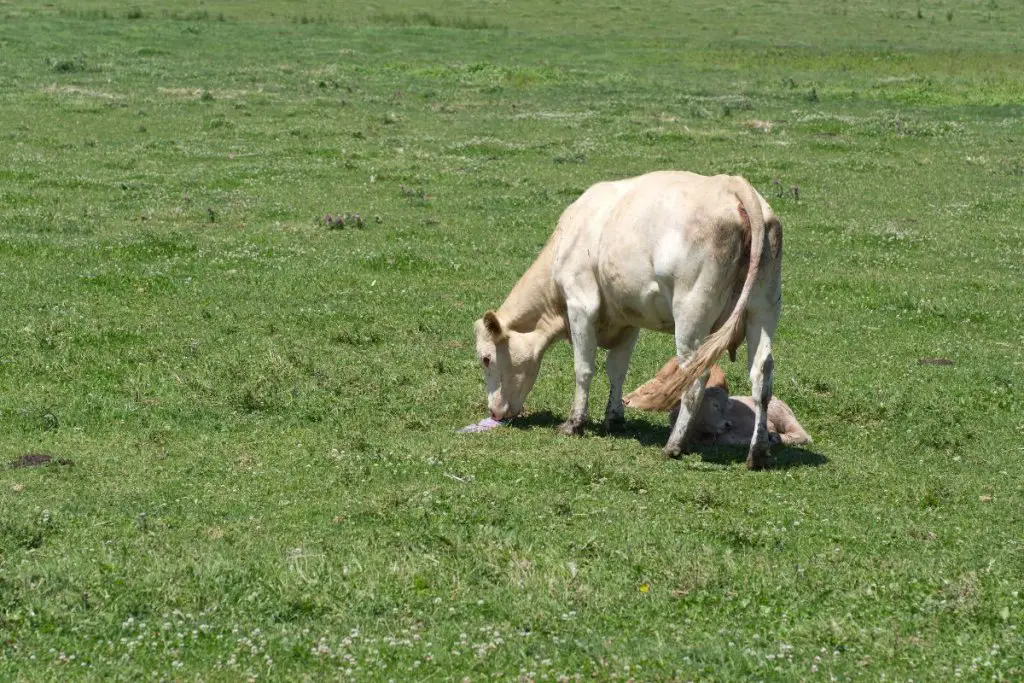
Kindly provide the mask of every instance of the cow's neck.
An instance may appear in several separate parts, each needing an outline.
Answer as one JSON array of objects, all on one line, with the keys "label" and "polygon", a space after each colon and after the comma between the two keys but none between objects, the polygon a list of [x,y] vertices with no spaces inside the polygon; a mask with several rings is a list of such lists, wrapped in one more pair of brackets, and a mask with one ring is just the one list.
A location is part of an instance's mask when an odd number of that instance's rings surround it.
[{"label": "cow's neck", "polygon": [[513,288],[498,312],[499,319],[512,331],[531,335],[536,341],[538,351],[542,353],[546,348],[559,339],[566,337],[567,329],[564,315],[565,303],[558,291],[552,276],[553,246],[550,241],[542,250],[534,262]]}]

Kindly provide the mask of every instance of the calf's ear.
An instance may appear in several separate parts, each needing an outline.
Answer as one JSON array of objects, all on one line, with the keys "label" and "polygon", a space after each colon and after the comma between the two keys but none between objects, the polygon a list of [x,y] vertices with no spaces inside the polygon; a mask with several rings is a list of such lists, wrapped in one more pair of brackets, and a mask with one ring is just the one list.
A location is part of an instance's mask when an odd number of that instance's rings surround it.
[{"label": "calf's ear", "polygon": [[728,395],[729,388],[727,380],[724,373],[718,364],[714,364],[711,369],[706,384],[706,389],[721,387]]},{"label": "calf's ear", "polygon": [[506,334],[500,321],[494,311],[489,310],[484,314],[483,319],[484,326],[495,342],[499,342],[505,339]]}]

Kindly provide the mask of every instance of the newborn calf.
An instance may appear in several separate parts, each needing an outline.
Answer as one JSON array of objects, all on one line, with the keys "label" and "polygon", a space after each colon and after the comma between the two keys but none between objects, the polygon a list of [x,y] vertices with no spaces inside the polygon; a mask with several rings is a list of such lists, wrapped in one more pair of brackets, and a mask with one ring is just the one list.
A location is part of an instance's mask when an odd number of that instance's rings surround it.
[{"label": "newborn calf", "polygon": [[[749,444],[755,425],[755,405],[751,396],[729,396],[727,382],[721,369],[717,365],[712,368],[695,427],[694,438],[696,443],[708,445],[743,446]],[[791,408],[777,397],[772,396],[769,404],[767,417],[770,443],[775,444],[795,445],[811,443],[811,438],[797,420]],[[674,422],[678,408],[674,408],[669,418]]]},{"label": "newborn calf", "polygon": [[[694,443],[704,445],[744,446],[750,443],[755,424],[754,400],[749,396],[729,396],[729,389],[724,373],[716,364],[711,369],[704,396],[693,427],[692,438]],[[811,443],[811,438],[797,420],[791,408],[777,397],[772,396],[768,408],[767,418],[770,444],[797,445]],[[644,408],[649,395],[656,394],[665,376],[678,370],[678,364],[673,357],[654,378],[628,396],[624,402],[631,407]],[[678,404],[670,411],[670,419],[674,425],[678,411]]]}]

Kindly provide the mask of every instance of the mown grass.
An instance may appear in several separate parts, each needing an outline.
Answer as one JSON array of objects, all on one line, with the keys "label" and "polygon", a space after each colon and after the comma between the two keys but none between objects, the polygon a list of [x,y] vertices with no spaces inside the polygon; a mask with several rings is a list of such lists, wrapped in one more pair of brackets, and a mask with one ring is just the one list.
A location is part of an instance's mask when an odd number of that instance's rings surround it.
[{"label": "mown grass", "polygon": [[[1021,233],[1024,64],[1016,41],[1023,10],[1015,3],[759,3],[521,4],[500,10],[468,0],[352,8],[312,1],[285,3],[1,3],[0,65],[0,461],[41,452],[65,463],[0,470],[0,671],[4,680],[318,678],[389,680],[616,678],[627,679],[1020,678],[1022,598]],[[571,357],[564,344],[552,350],[519,427],[475,437],[454,434],[486,409],[471,339],[472,320],[499,303],[544,242],[559,212],[592,182],[662,168],[744,174],[767,196],[786,226],[785,307],[777,344],[776,388],[815,438],[813,448],[779,451],[777,470],[748,474],[738,453],[706,450],[677,463],[660,460],[667,420],[634,412],[626,437],[559,439],[552,429],[571,401]],[[673,349],[669,337],[646,334],[634,359],[630,387],[649,377]],[[737,391],[745,387],[740,364],[725,367]],[[597,379],[593,411],[603,409],[604,378]],[[324,215],[361,217],[326,226]]]}]

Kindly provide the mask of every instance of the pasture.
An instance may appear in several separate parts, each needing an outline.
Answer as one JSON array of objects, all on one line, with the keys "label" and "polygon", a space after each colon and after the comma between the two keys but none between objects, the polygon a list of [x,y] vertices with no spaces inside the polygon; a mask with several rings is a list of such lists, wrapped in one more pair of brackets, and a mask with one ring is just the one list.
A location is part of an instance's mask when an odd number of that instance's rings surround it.
[{"label": "pasture", "polygon": [[[1024,5],[1008,0],[894,2],[890,0],[588,3],[415,0],[354,7],[325,2],[0,1],[0,677],[4,680],[764,680],[1018,680],[1024,676],[1024,375],[1024,56],[1020,44]],[[674,462],[661,459],[668,417],[628,410],[624,436],[598,434],[607,386],[600,353],[588,434],[575,440],[554,434],[572,402],[571,349],[554,346],[518,425],[481,435],[454,434],[487,409],[471,324],[499,304],[546,240],[561,210],[593,182],[663,168],[745,175],[774,207],[785,228],[783,315],[775,346],[775,387],[816,441],[808,448],[776,449],[777,468],[748,473],[741,452],[707,449]],[[674,350],[669,335],[642,334],[626,390],[647,380]],[[749,390],[744,363],[722,363],[735,393]],[[27,453],[52,457],[43,467],[8,467]]]}]

